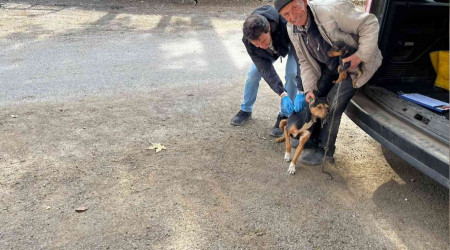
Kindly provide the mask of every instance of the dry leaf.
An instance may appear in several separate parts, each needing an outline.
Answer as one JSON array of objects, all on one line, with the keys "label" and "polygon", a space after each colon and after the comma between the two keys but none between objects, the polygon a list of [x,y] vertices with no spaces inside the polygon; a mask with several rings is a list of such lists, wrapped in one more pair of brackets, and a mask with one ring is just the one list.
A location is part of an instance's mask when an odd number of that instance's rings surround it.
[{"label": "dry leaf", "polygon": [[265,233],[262,231],[257,231],[254,233],[258,236],[263,236]]},{"label": "dry leaf", "polygon": [[163,150],[163,149],[166,150],[166,147],[159,143],[153,143],[151,144],[153,145],[146,149],[150,150],[155,149],[156,153],[157,153]]},{"label": "dry leaf", "polygon": [[87,207],[83,206],[78,207],[75,211],[78,212],[83,212],[87,210]]}]

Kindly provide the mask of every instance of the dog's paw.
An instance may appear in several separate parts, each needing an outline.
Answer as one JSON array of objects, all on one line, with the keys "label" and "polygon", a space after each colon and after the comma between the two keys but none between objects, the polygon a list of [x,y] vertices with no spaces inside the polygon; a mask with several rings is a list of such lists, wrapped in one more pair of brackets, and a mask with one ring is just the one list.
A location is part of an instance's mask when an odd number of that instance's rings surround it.
[{"label": "dog's paw", "polygon": [[295,164],[291,163],[289,166],[288,171],[288,173],[292,175],[295,174],[296,170],[295,168]]},{"label": "dog's paw", "polygon": [[290,153],[286,152],[285,153],[284,159],[287,163],[288,162],[291,160],[290,155]]}]

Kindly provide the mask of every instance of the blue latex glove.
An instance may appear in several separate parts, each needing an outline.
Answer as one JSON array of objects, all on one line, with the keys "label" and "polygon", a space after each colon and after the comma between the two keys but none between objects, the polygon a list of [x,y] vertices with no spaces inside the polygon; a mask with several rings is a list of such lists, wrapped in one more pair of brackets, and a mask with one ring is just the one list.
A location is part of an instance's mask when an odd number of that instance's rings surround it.
[{"label": "blue latex glove", "polygon": [[292,101],[289,97],[290,96],[286,96],[281,99],[281,113],[285,116],[287,117],[291,115],[294,110],[294,105]]},{"label": "blue latex glove", "polygon": [[294,101],[294,109],[297,113],[301,111],[306,107],[306,103],[305,94],[301,93],[299,95],[298,93]]}]

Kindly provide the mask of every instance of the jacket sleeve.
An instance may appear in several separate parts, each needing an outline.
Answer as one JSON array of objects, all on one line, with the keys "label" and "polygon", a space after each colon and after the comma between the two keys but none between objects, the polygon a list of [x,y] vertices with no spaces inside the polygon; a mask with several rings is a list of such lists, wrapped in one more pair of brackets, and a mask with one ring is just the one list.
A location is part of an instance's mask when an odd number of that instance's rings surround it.
[{"label": "jacket sleeve", "polygon": [[337,25],[343,32],[357,35],[359,38],[358,45],[359,43],[358,49],[355,54],[364,62],[369,62],[374,54],[377,48],[378,37],[379,33],[379,24],[377,19],[375,15],[365,12],[360,11],[356,9],[354,4],[348,1],[339,1],[336,5],[334,9],[334,14]]},{"label": "jacket sleeve", "polygon": [[246,47],[247,51],[261,76],[268,84],[273,91],[279,95],[286,91],[284,87],[283,86],[282,82],[273,66],[272,62],[268,59],[263,58],[259,56],[249,48],[249,47],[246,43]]},{"label": "jacket sleeve", "polygon": [[300,48],[300,44],[299,37],[293,34],[293,28],[291,24],[288,24],[288,34],[292,43],[293,43],[298,59],[299,70],[300,72],[302,84],[303,91],[306,93],[315,90],[317,90],[317,85],[318,77],[314,72],[313,68],[312,67],[308,62],[305,57],[302,53],[302,51]]}]

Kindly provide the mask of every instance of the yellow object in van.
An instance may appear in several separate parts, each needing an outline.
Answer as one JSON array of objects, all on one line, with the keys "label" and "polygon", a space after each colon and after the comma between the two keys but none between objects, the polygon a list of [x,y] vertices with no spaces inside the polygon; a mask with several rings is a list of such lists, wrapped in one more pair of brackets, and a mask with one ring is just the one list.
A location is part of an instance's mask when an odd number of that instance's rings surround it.
[{"label": "yellow object in van", "polygon": [[436,51],[430,53],[430,58],[437,75],[435,82],[435,86],[436,86],[449,90],[449,51]]}]

